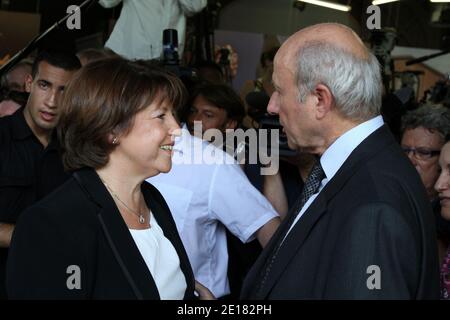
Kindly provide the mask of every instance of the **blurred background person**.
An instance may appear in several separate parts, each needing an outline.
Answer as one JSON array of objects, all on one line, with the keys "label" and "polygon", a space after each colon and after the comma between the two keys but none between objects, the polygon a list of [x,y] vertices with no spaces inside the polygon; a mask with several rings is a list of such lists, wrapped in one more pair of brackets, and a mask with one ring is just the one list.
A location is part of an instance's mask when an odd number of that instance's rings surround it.
[{"label": "blurred background person", "polygon": [[[58,133],[64,148],[63,159],[65,168],[73,172],[72,178],[54,193],[27,210],[21,218],[14,233],[8,264],[7,287],[10,298],[107,299],[194,299],[194,280],[191,267],[167,204],[157,189],[143,180],[170,170],[174,135],[179,127],[173,115],[173,108],[183,103],[184,89],[178,78],[159,69],[153,69],[119,58],[111,58],[90,63],[78,73],[68,87],[63,102],[63,109]],[[69,266],[78,266],[81,271],[81,279],[70,288],[70,276],[67,272]]]},{"label": "blurred background person", "polygon": [[2,78],[1,86],[6,88],[10,90],[21,92],[26,92],[26,80],[28,76],[32,74],[32,62],[28,59],[24,59],[11,68]]},{"label": "blurred background person", "polygon": [[5,88],[0,88],[0,118],[14,114],[18,109],[26,103],[26,95],[19,93],[15,91],[10,91]]},{"label": "blurred background person", "polygon": [[[258,111],[259,110],[254,110],[254,106],[247,102],[247,95],[251,92],[256,92],[260,93],[260,99],[264,99],[264,97],[267,97],[267,102],[270,97],[274,91],[274,88],[272,83],[273,63],[274,58],[277,51],[278,51],[279,47],[278,46],[267,50],[262,53],[260,57],[260,68],[259,76],[255,79],[246,81],[241,89],[240,95],[245,104],[246,112],[250,115]],[[254,122],[252,118],[247,117],[244,121],[244,125],[247,127],[255,127],[256,123]]]},{"label": "blurred background person", "polygon": [[419,108],[409,112],[402,118],[402,133],[401,144],[403,149],[419,173],[424,184],[430,201],[436,200],[437,193],[434,189],[434,185],[438,176],[439,167],[438,163],[440,151],[444,143],[447,133],[450,132],[450,110],[442,106],[424,105]]},{"label": "blurred background person", "polygon": [[[439,160],[440,172],[440,176],[436,182],[435,187],[437,193],[440,201],[441,213],[443,219],[450,222],[450,136],[447,135],[445,144],[442,148]],[[450,247],[448,241],[446,250],[440,252],[441,272],[441,299],[450,300]]]},{"label": "blurred background person", "polygon": [[401,144],[402,148],[416,169],[419,174],[427,192],[428,198],[432,205],[435,218],[440,253],[446,250],[448,241],[450,240],[450,223],[441,216],[440,202],[438,198],[438,193],[434,187],[440,171],[439,164],[439,155],[444,144],[446,135],[450,133],[450,110],[446,107],[434,105],[423,105],[417,109],[407,112],[402,118],[402,127]]},{"label": "blurred background person", "polygon": [[26,78],[32,74],[32,60],[24,59],[11,68],[1,79],[0,84],[0,117],[11,115],[22,106],[24,106],[28,97],[26,91]]},{"label": "blurred background person", "polygon": [[242,125],[242,121],[245,115],[245,111],[242,102],[239,97],[232,88],[224,84],[219,84],[205,83],[194,88],[190,96],[187,106],[180,116],[182,122],[186,121],[187,126],[191,134],[194,135],[194,121],[201,122],[202,128],[202,134],[209,129],[216,129],[220,131],[224,134],[227,129],[236,129]]},{"label": "blurred background person", "polygon": [[147,60],[160,58],[163,51],[163,30],[168,29],[176,29],[178,33],[178,56],[182,57],[185,42],[186,20],[186,16],[190,16],[202,10],[207,4],[207,0],[100,0],[99,4],[106,8],[111,8],[123,2],[122,10],[119,18],[110,36],[105,45],[116,53],[129,59],[143,59]]},{"label": "blurred background person", "polygon": [[196,73],[200,82],[207,82],[215,84],[225,84],[225,80],[224,76],[223,71],[220,65],[214,62],[202,60],[198,62],[195,66]]}]

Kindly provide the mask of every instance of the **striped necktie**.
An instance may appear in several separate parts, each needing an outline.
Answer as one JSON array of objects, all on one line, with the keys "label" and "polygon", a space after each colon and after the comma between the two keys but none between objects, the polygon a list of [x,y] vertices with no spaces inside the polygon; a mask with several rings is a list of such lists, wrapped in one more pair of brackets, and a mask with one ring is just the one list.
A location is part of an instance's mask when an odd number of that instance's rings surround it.
[{"label": "striped necktie", "polygon": [[310,197],[317,192],[320,186],[321,181],[325,178],[325,174],[319,160],[317,160],[308,177],[305,183],[304,187],[300,196],[293,207],[290,211],[286,221],[283,225],[283,229],[271,257],[267,258],[265,266],[262,270],[261,275],[262,275],[262,279],[259,285],[257,292],[260,293],[264,287],[264,286],[272,268],[274,262],[277,256],[284,241],[285,236],[288,231],[303,207]]}]

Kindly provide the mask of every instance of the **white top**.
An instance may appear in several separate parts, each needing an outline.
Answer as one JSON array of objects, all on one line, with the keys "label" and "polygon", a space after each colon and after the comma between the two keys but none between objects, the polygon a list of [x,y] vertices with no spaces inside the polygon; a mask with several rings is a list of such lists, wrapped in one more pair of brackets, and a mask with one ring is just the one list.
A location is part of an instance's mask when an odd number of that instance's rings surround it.
[{"label": "white top", "polygon": [[[201,11],[207,4],[207,0],[123,0],[123,7],[119,18],[110,37],[106,43],[105,46],[111,49],[115,52],[129,59],[159,59],[162,53],[163,29],[176,29],[178,33],[179,50],[178,51],[180,59],[183,53],[186,24],[186,16],[190,16],[197,12]],[[99,2],[103,7],[108,8],[113,7],[120,3],[122,0],[100,0]]]},{"label": "white top", "polygon": [[324,187],[334,176],[350,155],[358,146],[362,142],[370,135],[384,124],[382,116],[377,116],[351,129],[338,138],[323,154],[320,159],[321,164],[325,174],[325,178],[321,182],[318,192],[312,195],[305,204],[291,226],[285,237],[289,234],[293,227],[315,199]]},{"label": "white top", "polygon": [[163,232],[153,215],[154,214],[150,214],[150,222],[151,228],[141,230],[133,229],[129,229],[132,236],[151,274],[156,284],[161,300],[183,300],[187,286],[185,277],[181,269],[178,255],[172,243],[165,237]]},{"label": "white top", "polygon": [[[162,194],[167,202],[175,220],[176,224],[190,261],[196,280],[208,287],[217,298],[230,293],[227,276],[228,258],[226,235],[224,225],[243,242],[247,242],[253,239],[255,232],[270,220],[278,215],[266,198],[250,183],[238,164],[226,153],[208,143],[190,135],[188,131],[183,129],[182,136],[176,139],[174,148],[182,151],[174,153],[172,170],[166,174],[160,174],[147,180],[155,186]],[[203,162],[213,164],[193,164],[189,159],[201,159],[203,155]],[[222,164],[213,163],[212,158],[227,160]]]}]

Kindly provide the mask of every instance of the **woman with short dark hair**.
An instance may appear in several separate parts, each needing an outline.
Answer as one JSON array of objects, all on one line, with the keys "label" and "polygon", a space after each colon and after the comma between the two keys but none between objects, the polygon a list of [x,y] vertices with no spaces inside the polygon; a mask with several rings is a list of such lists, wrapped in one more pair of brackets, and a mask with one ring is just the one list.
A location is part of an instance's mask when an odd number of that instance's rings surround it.
[{"label": "woman with short dark hair", "polygon": [[88,64],[76,74],[66,89],[62,103],[62,112],[58,132],[64,152],[63,159],[66,169],[73,171],[73,177],[56,191],[24,212],[16,227],[9,256],[7,276],[7,290],[10,298],[97,299],[194,299],[194,279],[188,259],[168,207],[158,190],[144,180],[147,178],[170,170],[174,134],[179,127],[173,115],[173,108],[182,104],[185,96],[182,84],[176,77],[160,69],[118,58],[110,58]]}]

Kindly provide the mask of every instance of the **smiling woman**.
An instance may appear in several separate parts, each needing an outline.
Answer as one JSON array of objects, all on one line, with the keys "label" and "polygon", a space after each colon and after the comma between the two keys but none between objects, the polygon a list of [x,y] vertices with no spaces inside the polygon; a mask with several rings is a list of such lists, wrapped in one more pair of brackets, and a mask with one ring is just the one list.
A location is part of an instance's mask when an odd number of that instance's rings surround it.
[{"label": "smiling woman", "polygon": [[[173,109],[183,103],[185,94],[180,80],[161,69],[118,58],[111,58],[88,64],[77,73],[65,91],[58,133],[64,151],[63,159],[66,169],[74,171],[72,179],[40,203],[26,211],[16,228],[8,266],[8,295],[13,298],[126,299],[181,299],[194,297],[194,280],[191,268],[168,207],[158,190],[143,180],[171,169],[173,137],[179,127],[173,115]],[[75,276],[70,270],[79,270],[76,286],[71,282]]]}]

